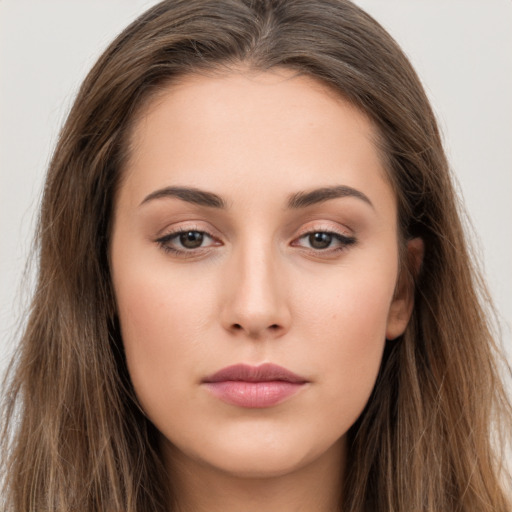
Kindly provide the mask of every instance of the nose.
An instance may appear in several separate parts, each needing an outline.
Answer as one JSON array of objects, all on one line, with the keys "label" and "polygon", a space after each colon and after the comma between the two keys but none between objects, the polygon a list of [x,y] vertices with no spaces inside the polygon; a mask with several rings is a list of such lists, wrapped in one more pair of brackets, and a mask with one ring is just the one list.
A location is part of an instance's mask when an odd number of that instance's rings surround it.
[{"label": "nose", "polygon": [[231,260],[225,285],[227,296],[223,304],[221,319],[224,328],[234,334],[245,335],[252,338],[277,338],[289,331],[291,316],[286,297],[286,288],[283,275],[279,270],[278,258],[269,247],[267,250],[261,247],[257,249],[242,251]]}]

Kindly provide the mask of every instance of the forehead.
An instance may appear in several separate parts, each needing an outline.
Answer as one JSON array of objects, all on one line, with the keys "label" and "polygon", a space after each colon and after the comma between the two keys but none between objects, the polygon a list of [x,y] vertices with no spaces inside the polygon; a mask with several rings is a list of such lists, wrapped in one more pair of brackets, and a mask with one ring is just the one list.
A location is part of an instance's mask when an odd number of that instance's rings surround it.
[{"label": "forehead", "polygon": [[178,183],[216,191],[224,182],[234,185],[250,187],[263,180],[276,191],[287,186],[302,190],[341,183],[371,189],[387,184],[387,176],[376,144],[377,130],[367,116],[330,88],[315,79],[284,69],[276,69],[266,72],[236,71],[206,75],[188,75],[163,89],[142,109],[135,122],[131,136],[131,152],[125,172],[132,189],[150,193],[152,189]]}]

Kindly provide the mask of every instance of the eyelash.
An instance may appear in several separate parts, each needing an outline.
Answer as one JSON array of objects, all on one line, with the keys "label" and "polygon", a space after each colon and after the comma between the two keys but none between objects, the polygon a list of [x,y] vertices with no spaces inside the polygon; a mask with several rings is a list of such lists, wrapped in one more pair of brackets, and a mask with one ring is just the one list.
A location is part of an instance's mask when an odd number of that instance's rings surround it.
[{"label": "eyelash", "polygon": [[346,235],[330,229],[315,229],[303,233],[292,242],[293,246],[303,247],[296,242],[318,234],[327,235],[331,237],[331,241],[336,241],[339,245],[335,248],[330,246],[322,249],[309,247],[304,249],[314,252],[316,254],[335,254],[347,250],[348,246],[354,245],[357,241],[355,237]]},{"label": "eyelash", "polygon": [[[348,247],[354,245],[357,241],[355,237],[345,235],[331,229],[317,229],[308,231],[303,233],[293,241],[291,245],[295,247],[301,247],[316,254],[332,255],[347,250]],[[189,233],[197,233],[214,241],[216,241],[215,237],[206,231],[194,228],[178,229],[159,238],[155,241],[165,253],[172,254],[181,257],[190,257],[201,254],[203,251],[208,249],[211,245],[204,247],[178,249],[169,244],[174,240],[178,239],[181,235]],[[331,236],[333,241],[337,241],[340,245],[336,247],[328,247],[321,249],[300,246],[297,242],[316,234],[321,234]],[[213,245],[221,245],[220,242]]]},{"label": "eyelash", "polygon": [[208,247],[200,247],[193,249],[179,249],[168,244],[175,239],[178,239],[181,235],[189,233],[198,233],[211,239],[216,240],[214,236],[203,230],[194,228],[184,228],[169,233],[157,239],[156,242],[164,252],[173,254],[177,256],[186,257],[197,255],[199,251],[206,249]]}]

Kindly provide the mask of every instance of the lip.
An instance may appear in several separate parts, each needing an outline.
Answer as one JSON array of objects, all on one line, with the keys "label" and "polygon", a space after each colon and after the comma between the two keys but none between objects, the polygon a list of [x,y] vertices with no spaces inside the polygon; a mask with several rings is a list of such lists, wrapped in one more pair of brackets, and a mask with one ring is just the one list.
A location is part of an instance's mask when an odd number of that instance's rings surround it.
[{"label": "lip", "polygon": [[308,383],[307,379],[280,366],[270,363],[266,363],[258,366],[252,366],[244,364],[238,364],[224,368],[202,380],[202,384],[216,397],[229,404],[246,408],[262,408],[274,406],[283,402],[297,393]]}]

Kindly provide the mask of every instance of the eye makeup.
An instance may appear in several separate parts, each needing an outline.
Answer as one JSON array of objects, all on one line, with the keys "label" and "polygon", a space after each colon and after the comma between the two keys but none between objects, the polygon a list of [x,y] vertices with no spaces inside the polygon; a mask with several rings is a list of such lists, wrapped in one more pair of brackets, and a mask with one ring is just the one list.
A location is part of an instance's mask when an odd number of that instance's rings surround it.
[{"label": "eye makeup", "polygon": [[[222,246],[223,242],[204,229],[200,229],[195,226],[185,227],[174,230],[154,240],[164,252],[168,254],[172,254],[179,257],[188,257],[201,255],[213,248]],[[336,231],[331,228],[326,229],[322,228],[318,229],[312,229],[303,232],[297,237],[290,242],[290,246],[300,248],[309,252],[327,255],[335,255],[347,249],[357,242],[356,238]]]}]

